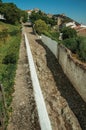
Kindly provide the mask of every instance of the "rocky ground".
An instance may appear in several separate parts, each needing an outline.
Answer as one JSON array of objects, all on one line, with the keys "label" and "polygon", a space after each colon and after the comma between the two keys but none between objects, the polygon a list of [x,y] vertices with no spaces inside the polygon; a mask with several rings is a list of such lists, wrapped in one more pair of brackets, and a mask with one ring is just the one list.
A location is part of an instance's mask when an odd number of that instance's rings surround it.
[{"label": "rocky ground", "polygon": [[[60,66],[54,56],[50,51],[37,37],[33,32],[32,28],[30,26],[26,25],[25,26],[25,31],[27,34],[29,41],[35,64],[38,76],[43,94],[46,104],[48,113],[50,118],[53,130],[79,130],[81,129],[79,125],[80,122],[80,124],[83,130],[85,130],[86,126],[85,122],[86,120],[85,112],[86,108],[86,105],[79,95],[75,90],[71,84],[68,79],[64,74]],[[77,116],[78,120],[76,119],[75,115]],[[71,109],[74,110],[72,113]],[[73,113],[74,111],[74,115]],[[78,122],[79,119],[79,123]],[[79,107],[81,108],[78,108]]]}]

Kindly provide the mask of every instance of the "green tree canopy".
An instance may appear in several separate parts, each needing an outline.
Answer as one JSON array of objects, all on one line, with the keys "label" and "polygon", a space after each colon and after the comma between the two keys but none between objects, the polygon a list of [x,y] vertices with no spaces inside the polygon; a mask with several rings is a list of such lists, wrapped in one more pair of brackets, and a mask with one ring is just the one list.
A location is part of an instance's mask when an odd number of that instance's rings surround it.
[{"label": "green tree canopy", "polygon": [[34,24],[36,20],[43,19],[41,20],[45,21],[46,24],[50,24],[51,26],[56,25],[56,21],[52,18],[49,18],[46,14],[41,11],[36,12],[34,11],[33,11],[30,17],[31,22]]},{"label": "green tree canopy", "polygon": [[27,15],[26,16],[26,12],[21,10],[18,8],[17,7],[14,3],[3,3],[0,7],[0,12],[2,15],[3,13],[6,20],[6,22],[13,24],[19,23],[20,22],[20,18],[23,17],[23,22],[25,20]]},{"label": "green tree canopy", "polygon": [[64,27],[62,31],[63,35],[62,36],[63,40],[66,39],[70,38],[74,38],[77,37],[77,34],[76,30],[68,27],[65,27],[65,29]]},{"label": "green tree canopy", "polygon": [[0,3],[2,3],[2,0],[0,0]]},{"label": "green tree canopy", "polygon": [[77,40],[76,38],[68,38],[70,39],[65,39],[63,42],[64,45],[68,48],[74,53],[76,53],[77,49],[78,49],[78,45]]},{"label": "green tree canopy", "polygon": [[46,22],[40,19],[36,21],[35,22],[35,26],[34,26],[36,31],[39,35],[48,30],[48,27],[46,23],[44,23]]}]

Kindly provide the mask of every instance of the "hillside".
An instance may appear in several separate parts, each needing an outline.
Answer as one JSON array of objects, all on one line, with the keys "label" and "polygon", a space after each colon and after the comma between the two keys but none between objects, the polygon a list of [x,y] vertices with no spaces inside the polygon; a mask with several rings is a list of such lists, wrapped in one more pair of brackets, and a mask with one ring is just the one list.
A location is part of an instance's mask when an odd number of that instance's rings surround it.
[{"label": "hillside", "polygon": [[80,25],[81,24],[76,21],[72,19],[64,14],[56,14],[52,16],[57,19],[60,18],[62,21],[62,23],[72,22],[75,21],[76,25]]},{"label": "hillside", "polygon": [[0,2],[0,16],[1,14],[4,18],[5,22],[12,24],[17,24],[23,21],[24,22],[28,21],[27,20],[28,15],[27,14],[26,12],[20,9],[13,3],[6,3]]},{"label": "hillside", "polygon": [[[9,107],[12,100],[12,94],[14,90],[13,85],[14,85],[14,81],[16,68],[18,58],[20,42],[21,37],[20,34],[20,26],[15,26],[1,22],[0,23],[0,84],[2,84],[3,85],[4,93],[6,99],[5,100],[5,104],[6,106],[4,111],[4,105],[2,100],[0,100],[0,114],[2,114],[0,117],[1,120],[0,119],[0,124],[2,125],[1,121],[2,122],[3,122],[3,125],[5,120],[6,124],[6,126],[8,121],[9,115],[10,110],[11,112],[11,107]],[[4,117],[2,113],[5,111],[5,114]],[[1,129],[1,126],[0,127]]]}]

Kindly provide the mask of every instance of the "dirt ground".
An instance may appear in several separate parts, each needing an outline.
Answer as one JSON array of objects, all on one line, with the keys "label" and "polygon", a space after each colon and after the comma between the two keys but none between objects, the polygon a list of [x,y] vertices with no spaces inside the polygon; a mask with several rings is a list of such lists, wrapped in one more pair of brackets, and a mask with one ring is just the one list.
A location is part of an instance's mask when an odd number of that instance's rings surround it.
[{"label": "dirt ground", "polygon": [[14,87],[15,91],[13,95],[13,101],[11,105],[13,110],[9,123],[7,130],[40,130],[38,119],[38,118],[35,102],[34,100],[32,84],[30,76],[30,72],[27,60],[26,52],[25,47],[24,40],[22,40],[20,48],[20,52],[19,57],[18,65],[16,73],[15,83]]}]

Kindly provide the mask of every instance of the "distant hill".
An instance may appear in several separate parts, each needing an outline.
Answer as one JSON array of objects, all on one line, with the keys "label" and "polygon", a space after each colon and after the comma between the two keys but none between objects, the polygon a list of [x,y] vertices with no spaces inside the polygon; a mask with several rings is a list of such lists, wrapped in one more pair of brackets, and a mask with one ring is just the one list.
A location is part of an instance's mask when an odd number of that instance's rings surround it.
[{"label": "distant hill", "polygon": [[52,16],[56,19],[60,18],[59,19],[63,22],[62,23],[74,22],[73,21],[77,24],[75,25],[79,25],[81,24],[76,21],[70,18],[64,14],[55,14]]}]

